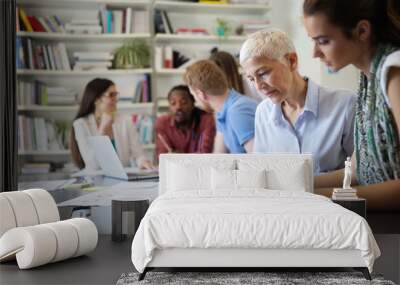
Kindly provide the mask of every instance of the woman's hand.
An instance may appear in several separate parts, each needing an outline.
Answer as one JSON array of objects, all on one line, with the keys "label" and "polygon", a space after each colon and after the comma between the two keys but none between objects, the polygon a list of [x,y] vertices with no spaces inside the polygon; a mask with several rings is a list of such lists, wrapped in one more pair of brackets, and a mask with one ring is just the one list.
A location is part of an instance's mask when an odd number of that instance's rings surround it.
[{"label": "woman's hand", "polygon": [[145,169],[152,170],[156,169],[156,168],[152,162],[148,160],[144,160],[139,167],[141,168],[139,169]]},{"label": "woman's hand", "polygon": [[114,115],[113,117],[112,113],[107,113],[105,112],[101,114],[99,129],[101,134],[110,136],[111,138],[112,136],[112,126],[114,119]]}]

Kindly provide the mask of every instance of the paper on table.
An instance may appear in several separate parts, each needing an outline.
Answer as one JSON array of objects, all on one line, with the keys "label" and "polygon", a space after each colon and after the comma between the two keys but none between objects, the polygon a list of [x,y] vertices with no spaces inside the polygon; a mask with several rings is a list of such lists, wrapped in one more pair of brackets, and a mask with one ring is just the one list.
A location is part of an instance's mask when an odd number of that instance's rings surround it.
[{"label": "paper on table", "polygon": [[77,180],[75,179],[68,179],[66,180],[52,180],[46,181],[48,180],[40,181],[20,182],[18,184],[18,190],[22,190],[38,188],[44,189],[48,191],[52,191],[56,190],[61,189],[66,186],[72,184]]},{"label": "paper on table", "polygon": [[105,188],[105,190],[97,191],[80,196],[76,198],[59,203],[58,206],[111,206],[111,200],[148,200],[153,201],[158,195],[158,182],[142,181],[135,181],[133,182],[122,182],[112,186]]},{"label": "paper on table", "polygon": [[95,176],[102,175],[105,173],[101,170],[96,170],[86,169],[86,168],[71,174],[71,177],[75,177],[90,176]]},{"label": "paper on table", "polygon": [[[86,168],[72,174],[71,173],[71,177],[93,176],[105,175],[104,174],[104,172],[102,170],[98,170],[86,169]],[[143,174],[158,173],[158,170],[156,169],[140,169],[137,167],[128,167],[124,168],[125,171],[130,173]]]}]

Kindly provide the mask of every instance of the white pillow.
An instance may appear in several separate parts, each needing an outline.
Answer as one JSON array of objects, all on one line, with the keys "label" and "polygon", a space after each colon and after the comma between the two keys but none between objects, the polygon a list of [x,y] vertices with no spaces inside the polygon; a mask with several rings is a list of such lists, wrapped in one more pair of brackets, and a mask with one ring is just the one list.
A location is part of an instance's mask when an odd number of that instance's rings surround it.
[{"label": "white pillow", "polygon": [[266,188],[267,186],[267,181],[266,170],[264,169],[262,170],[236,170],[236,174],[237,188]]},{"label": "white pillow", "polygon": [[243,188],[266,188],[266,170],[231,170],[217,169],[213,168],[211,172],[211,186],[212,190],[231,190],[229,191],[239,190]]},{"label": "white pillow", "polygon": [[267,174],[268,188],[274,190],[278,190],[301,191],[306,191],[307,180],[305,168],[305,163],[303,162],[301,163],[296,163],[290,168],[284,170],[282,169],[268,169]]},{"label": "white pillow", "polygon": [[236,190],[236,170],[222,169],[220,169],[212,168],[211,173],[211,189],[214,190],[222,189],[227,190]]},{"label": "white pillow", "polygon": [[202,190],[211,190],[211,169],[215,168],[218,169],[224,169],[224,171],[228,171],[235,168],[235,160],[229,161],[213,161],[213,163],[206,163],[206,161],[201,163],[191,163],[187,161],[178,163],[172,162],[167,163],[167,171],[168,175],[167,180],[167,191],[179,191]]},{"label": "white pillow", "polygon": [[305,160],[283,159],[277,159],[273,160],[270,158],[268,159],[239,159],[237,162],[239,170],[255,171],[261,169],[266,169],[266,189],[277,190],[306,191],[309,187],[309,180],[307,176],[308,170],[308,165]]}]

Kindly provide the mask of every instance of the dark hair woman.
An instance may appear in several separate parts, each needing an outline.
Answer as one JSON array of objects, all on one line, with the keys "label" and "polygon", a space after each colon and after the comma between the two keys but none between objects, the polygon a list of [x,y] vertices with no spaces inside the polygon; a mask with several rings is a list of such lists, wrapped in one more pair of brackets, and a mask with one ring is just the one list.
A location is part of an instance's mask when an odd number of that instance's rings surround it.
[{"label": "dark hair woman", "polygon": [[118,92],[114,83],[108,79],[96,78],[91,81],[86,85],[78,112],[74,120],[70,138],[70,148],[73,161],[80,168],[98,169],[99,167],[92,149],[89,145],[87,137],[99,135],[108,135],[121,161],[124,166],[129,166],[132,159],[136,159],[137,165],[142,168],[152,168],[153,166],[151,162],[144,157],[143,151],[138,139],[138,135],[135,127],[130,117],[123,115],[117,113]]},{"label": "dark hair woman", "polygon": [[[387,210],[400,209],[400,140],[399,136],[400,122],[400,1],[394,0],[305,0],[303,6],[305,25],[309,35],[314,41],[314,57],[320,58],[331,70],[336,71],[350,64],[359,69],[361,74],[355,121],[355,143],[352,166],[355,168],[353,182],[358,184],[358,195],[367,199],[369,209],[383,209]],[[316,178],[315,187],[337,187],[344,171],[338,171]],[[330,189],[319,189],[320,193],[330,196]]]}]

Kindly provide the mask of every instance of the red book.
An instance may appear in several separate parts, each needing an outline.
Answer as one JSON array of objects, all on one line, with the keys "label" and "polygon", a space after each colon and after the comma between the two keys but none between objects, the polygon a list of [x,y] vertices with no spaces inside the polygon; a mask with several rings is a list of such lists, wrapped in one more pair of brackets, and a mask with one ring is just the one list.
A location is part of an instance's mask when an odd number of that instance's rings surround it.
[{"label": "red book", "polygon": [[35,16],[28,16],[28,19],[35,33],[36,32],[46,32],[46,31],[42,25]]}]

